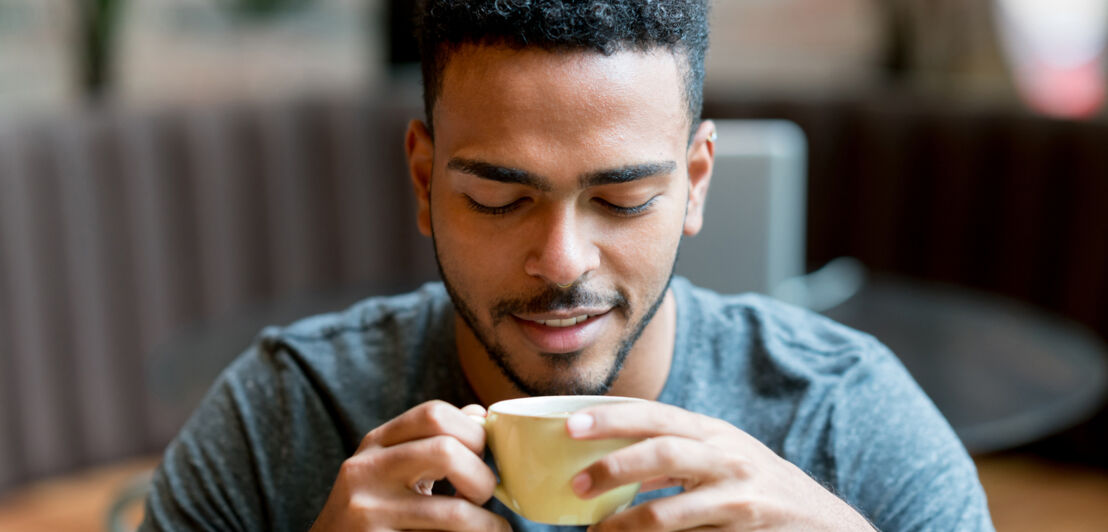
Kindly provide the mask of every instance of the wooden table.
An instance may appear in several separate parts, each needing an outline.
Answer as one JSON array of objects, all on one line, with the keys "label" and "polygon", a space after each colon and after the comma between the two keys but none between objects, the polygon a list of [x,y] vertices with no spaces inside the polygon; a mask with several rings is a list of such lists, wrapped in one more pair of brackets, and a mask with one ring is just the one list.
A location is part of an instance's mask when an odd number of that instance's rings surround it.
[{"label": "wooden table", "polygon": [[1108,471],[1089,469],[1078,466],[1045,461],[1030,455],[1018,454],[1000,454],[976,458],[980,477],[989,499],[989,506],[998,532],[1048,531],[1071,532],[1103,532],[1108,525]]},{"label": "wooden table", "polygon": [[[15,492],[0,497],[0,532],[103,532],[106,528],[107,512],[117,496],[133,481],[152,470],[161,458],[147,457],[130,460],[113,465],[89,470],[64,477],[39,482]],[[141,521],[141,507],[136,505],[128,515],[127,521],[136,525]]]}]

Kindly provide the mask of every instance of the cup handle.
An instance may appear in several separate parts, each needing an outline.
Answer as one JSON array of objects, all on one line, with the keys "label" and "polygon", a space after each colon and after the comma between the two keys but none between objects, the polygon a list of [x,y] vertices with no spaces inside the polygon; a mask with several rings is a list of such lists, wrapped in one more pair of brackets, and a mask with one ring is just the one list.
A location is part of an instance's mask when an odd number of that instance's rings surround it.
[{"label": "cup handle", "polygon": [[[507,493],[501,481],[498,480],[497,484],[494,490],[493,497],[509,508],[516,509],[517,506],[512,499]],[[485,429],[487,436],[490,426],[486,418],[479,416],[466,414],[469,417],[480,425]]]}]

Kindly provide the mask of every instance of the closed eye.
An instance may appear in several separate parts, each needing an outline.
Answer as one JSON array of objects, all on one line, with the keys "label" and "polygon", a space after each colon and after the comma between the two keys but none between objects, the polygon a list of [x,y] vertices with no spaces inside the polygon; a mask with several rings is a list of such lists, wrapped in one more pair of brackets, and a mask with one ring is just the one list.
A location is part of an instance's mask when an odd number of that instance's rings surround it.
[{"label": "closed eye", "polygon": [[617,205],[602,199],[596,197],[596,201],[617,216],[626,217],[631,217],[645,213],[655,204],[658,196],[654,196],[642,204],[631,206],[625,206]]},{"label": "closed eye", "polygon": [[474,200],[469,195],[464,195],[470,208],[478,213],[497,216],[507,214],[519,208],[528,198],[521,198],[510,203],[498,206],[491,206],[480,203]]}]

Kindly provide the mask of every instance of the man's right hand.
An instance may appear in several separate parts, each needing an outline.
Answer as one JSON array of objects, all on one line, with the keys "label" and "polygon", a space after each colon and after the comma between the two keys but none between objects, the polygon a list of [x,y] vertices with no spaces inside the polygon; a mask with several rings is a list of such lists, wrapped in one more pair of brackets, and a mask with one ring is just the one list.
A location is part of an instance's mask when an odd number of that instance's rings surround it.
[{"label": "man's right hand", "polygon": [[[356,453],[343,463],[327,501],[311,530],[315,532],[330,531],[383,531],[416,529],[460,531],[511,531],[510,525],[503,518],[481,507],[492,496],[497,480],[481,457],[485,444],[485,430],[467,415],[485,415],[484,409],[476,404],[460,409],[441,401],[429,401],[413,408],[368,433]],[[456,489],[457,496],[431,495],[433,481],[447,478]]]}]

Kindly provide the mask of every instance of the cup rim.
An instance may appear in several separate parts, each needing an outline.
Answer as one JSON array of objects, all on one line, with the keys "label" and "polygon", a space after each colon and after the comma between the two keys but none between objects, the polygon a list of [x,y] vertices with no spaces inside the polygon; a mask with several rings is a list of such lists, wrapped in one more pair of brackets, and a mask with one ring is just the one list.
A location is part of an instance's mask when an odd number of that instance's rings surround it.
[{"label": "cup rim", "polygon": [[[503,400],[492,404],[486,409],[490,414],[509,415],[521,417],[544,418],[565,418],[575,411],[597,405],[630,402],[646,402],[645,399],[621,396],[595,395],[555,395],[553,396],[534,396]],[[545,405],[541,407],[534,406],[539,404]]]}]

